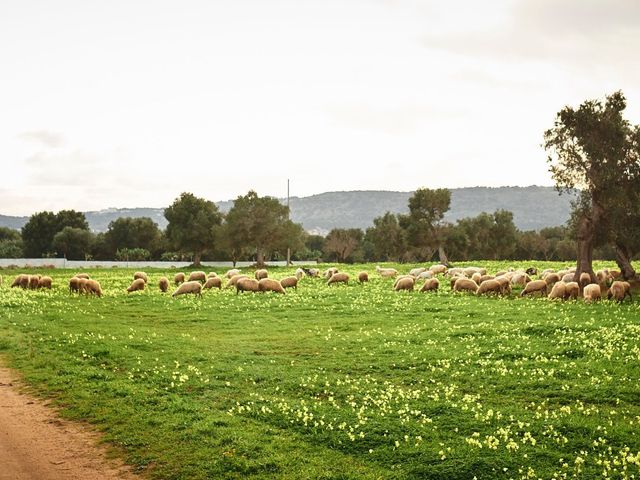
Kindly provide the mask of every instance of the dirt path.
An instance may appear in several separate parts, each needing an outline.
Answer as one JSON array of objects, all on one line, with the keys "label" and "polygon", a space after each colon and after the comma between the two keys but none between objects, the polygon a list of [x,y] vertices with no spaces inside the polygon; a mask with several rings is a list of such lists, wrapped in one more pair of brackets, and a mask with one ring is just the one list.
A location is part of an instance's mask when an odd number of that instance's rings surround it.
[{"label": "dirt path", "polygon": [[46,407],[47,403],[19,392],[17,377],[12,371],[0,365],[0,480],[81,480],[92,479],[101,480],[125,479],[129,480],[138,479],[128,468],[106,458],[105,449],[97,445],[100,435],[92,431],[89,427],[63,420],[56,416],[54,410]]}]

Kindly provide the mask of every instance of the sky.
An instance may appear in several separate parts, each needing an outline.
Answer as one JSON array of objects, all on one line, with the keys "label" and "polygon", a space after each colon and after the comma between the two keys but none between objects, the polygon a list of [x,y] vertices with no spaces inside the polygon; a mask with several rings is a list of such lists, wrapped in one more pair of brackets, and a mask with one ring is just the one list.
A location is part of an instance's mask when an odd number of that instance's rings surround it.
[{"label": "sky", "polygon": [[413,0],[186,0],[180,1],[2,0],[0,10],[0,215],[29,215],[37,211],[71,208],[84,211],[115,207],[166,207],[184,190],[214,201],[232,199],[252,189],[262,195],[285,196],[289,178],[292,197],[342,190],[412,190],[419,188],[552,184],[541,139],[561,108],[622,90],[629,101],[625,118],[640,124],[640,2],[633,0],[494,0],[490,2]]}]

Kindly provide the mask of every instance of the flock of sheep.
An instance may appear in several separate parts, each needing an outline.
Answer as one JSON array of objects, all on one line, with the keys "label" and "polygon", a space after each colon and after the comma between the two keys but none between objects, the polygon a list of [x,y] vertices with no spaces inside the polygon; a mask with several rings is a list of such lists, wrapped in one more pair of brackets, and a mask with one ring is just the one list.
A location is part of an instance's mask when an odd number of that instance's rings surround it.
[{"label": "flock of sheep", "polygon": [[[428,268],[424,267],[413,268],[406,274],[400,274],[397,269],[376,267],[377,274],[382,278],[394,279],[393,290],[415,290],[418,282],[422,282],[419,292],[437,291],[440,285],[439,276],[448,279],[452,292],[469,292],[479,295],[511,295],[513,287],[521,287],[521,296],[537,294],[548,298],[565,300],[583,298],[585,302],[592,302],[605,297],[621,302],[627,297],[632,300],[630,283],[618,280],[620,271],[605,269],[596,271],[596,282],[592,282],[589,274],[581,274],[578,282],[574,281],[575,267],[563,270],[546,269],[535,279],[531,278],[537,275],[536,269],[518,270],[511,269],[488,274],[486,268],[472,267],[447,268],[439,263]],[[270,278],[267,269],[257,269],[251,277],[237,269],[231,269],[224,274],[225,288],[235,288],[237,294],[241,292],[273,292],[284,294],[287,288],[297,288],[298,282],[304,277],[325,277],[328,285],[350,282],[349,273],[338,271],[337,267],[330,267],[322,273],[317,268],[298,268],[293,276],[288,276],[279,280]],[[194,271],[187,276],[183,273],[177,273],[172,280],[176,287],[172,294],[173,297],[186,294],[202,295],[202,290],[223,288],[223,279],[214,272]],[[102,289],[98,281],[90,278],[87,273],[78,273],[69,280],[69,292],[102,296]],[[16,276],[11,286],[27,289],[52,288],[52,279],[48,276],[21,274]],[[127,293],[148,289],[149,277],[145,272],[135,272]],[[160,292],[168,292],[170,281],[164,276],[157,281]],[[357,274],[358,283],[369,282],[369,272],[363,271]]]}]

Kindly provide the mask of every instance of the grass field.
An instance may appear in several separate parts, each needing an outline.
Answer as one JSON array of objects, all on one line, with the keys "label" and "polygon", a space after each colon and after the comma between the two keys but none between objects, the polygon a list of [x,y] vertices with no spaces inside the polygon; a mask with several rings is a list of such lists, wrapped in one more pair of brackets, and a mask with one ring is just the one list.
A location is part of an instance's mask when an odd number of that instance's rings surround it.
[{"label": "grass field", "polygon": [[[98,269],[87,272],[101,282],[105,294],[101,299],[69,294],[66,287],[72,271],[45,271],[55,279],[53,291],[27,291],[9,287],[13,275],[24,271],[1,271],[6,280],[0,289],[0,354],[40,395],[52,398],[64,416],[93,423],[116,453],[149,478],[315,478],[332,479],[365,478],[476,479],[511,478],[640,478],[640,304],[554,302],[536,298],[485,298],[451,293],[445,281],[439,293],[392,292],[391,281],[374,277],[370,283],[328,286],[321,280],[303,279],[298,290],[284,294],[236,294],[230,290],[204,292],[203,298],[174,297],[157,291],[157,280],[164,272],[149,270],[151,291],[126,294],[133,270]],[[505,266],[504,262],[474,262],[494,271]],[[347,272],[374,271],[374,265],[344,267]],[[271,269],[276,279],[291,273],[294,269]],[[554,264],[529,262],[544,267]]]}]

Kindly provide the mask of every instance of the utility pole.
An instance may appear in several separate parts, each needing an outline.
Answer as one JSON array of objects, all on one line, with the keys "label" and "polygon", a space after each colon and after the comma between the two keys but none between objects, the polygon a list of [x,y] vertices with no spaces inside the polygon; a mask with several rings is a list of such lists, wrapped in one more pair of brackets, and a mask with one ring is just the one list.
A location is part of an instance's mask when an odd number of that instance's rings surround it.
[{"label": "utility pole", "polygon": [[[289,193],[290,195],[289,186],[289,179],[287,179],[287,198],[288,216],[288,220],[290,219],[289,202]],[[288,245],[287,250],[287,266],[291,266],[291,258],[290,260],[291,254],[290,248]]]}]

